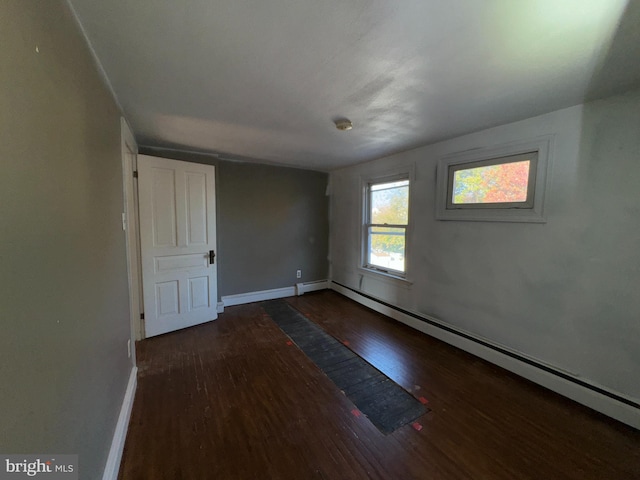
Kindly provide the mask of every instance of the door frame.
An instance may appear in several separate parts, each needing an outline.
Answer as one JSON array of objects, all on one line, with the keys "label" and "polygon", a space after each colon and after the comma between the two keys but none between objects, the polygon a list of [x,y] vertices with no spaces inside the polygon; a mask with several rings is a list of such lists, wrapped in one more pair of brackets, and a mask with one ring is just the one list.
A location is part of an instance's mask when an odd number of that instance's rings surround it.
[{"label": "door frame", "polygon": [[145,339],[144,326],[142,318],[144,310],[141,293],[142,287],[141,253],[140,246],[138,210],[137,182],[134,174],[137,170],[137,162],[138,146],[131,130],[125,118],[121,116],[121,148],[124,201],[123,226],[125,230],[130,311],[131,339],[131,355],[135,365],[135,341]]}]

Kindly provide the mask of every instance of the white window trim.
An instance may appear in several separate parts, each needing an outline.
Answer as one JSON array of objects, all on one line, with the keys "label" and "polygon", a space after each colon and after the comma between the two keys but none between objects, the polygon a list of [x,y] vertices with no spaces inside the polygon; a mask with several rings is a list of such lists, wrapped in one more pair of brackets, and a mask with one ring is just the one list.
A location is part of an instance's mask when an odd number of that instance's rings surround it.
[{"label": "white window trim", "polygon": [[[486,148],[452,154],[441,158],[438,162],[437,168],[436,209],[436,219],[441,220],[500,222],[522,222],[545,223],[544,210],[544,200],[548,174],[550,170],[553,135],[547,135],[524,142],[505,144],[496,147]],[[451,166],[465,165],[522,154],[533,151],[537,151],[537,165],[535,177],[532,181],[534,188],[533,206],[524,208],[520,206],[506,205],[487,205],[471,207],[466,204],[463,208],[459,205],[452,208],[449,199],[450,192],[449,171]]]},{"label": "white window trim", "polygon": [[[359,270],[368,274],[373,274],[377,277],[392,280],[399,280],[403,282],[411,283],[408,276],[410,271],[410,252],[411,248],[410,241],[413,221],[412,216],[412,209],[414,193],[414,168],[412,164],[407,166],[371,176],[365,176],[361,177],[361,210],[360,219],[361,223],[360,254],[360,262],[358,266]],[[390,182],[407,179],[409,182],[409,208],[407,225],[405,231],[405,271],[388,270],[378,267],[368,265],[368,234],[367,229],[368,213],[368,197],[369,185],[373,184]]]}]

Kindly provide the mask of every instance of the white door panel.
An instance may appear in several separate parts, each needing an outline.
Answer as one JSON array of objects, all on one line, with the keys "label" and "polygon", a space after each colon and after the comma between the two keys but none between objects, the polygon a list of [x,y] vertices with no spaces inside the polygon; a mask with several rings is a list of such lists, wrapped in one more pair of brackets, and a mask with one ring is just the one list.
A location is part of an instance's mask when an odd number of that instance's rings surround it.
[{"label": "white door panel", "polygon": [[146,336],[149,337],[217,319],[217,284],[216,265],[209,262],[209,252],[216,249],[215,222],[215,168],[212,166],[138,155],[141,241]]}]

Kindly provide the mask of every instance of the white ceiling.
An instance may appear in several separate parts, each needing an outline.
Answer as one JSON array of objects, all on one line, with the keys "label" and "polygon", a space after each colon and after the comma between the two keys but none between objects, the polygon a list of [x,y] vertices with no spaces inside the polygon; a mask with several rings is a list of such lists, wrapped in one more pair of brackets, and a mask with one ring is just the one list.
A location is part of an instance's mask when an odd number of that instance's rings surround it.
[{"label": "white ceiling", "polygon": [[[250,158],[274,163],[326,170],[371,159],[492,126],[544,113],[634,85],[640,78],[639,0],[612,0],[208,0],[70,0],[141,145],[215,153],[227,158]],[[338,132],[332,120],[345,116],[354,122],[353,131]]]}]

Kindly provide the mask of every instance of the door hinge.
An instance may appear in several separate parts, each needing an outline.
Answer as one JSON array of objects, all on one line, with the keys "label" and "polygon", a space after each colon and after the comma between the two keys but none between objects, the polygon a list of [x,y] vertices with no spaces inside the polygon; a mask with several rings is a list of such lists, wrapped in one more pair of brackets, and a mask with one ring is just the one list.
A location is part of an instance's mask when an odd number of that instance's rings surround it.
[{"label": "door hinge", "polygon": [[145,319],[145,317],[144,313],[141,313],[140,315],[140,319],[143,320]]},{"label": "door hinge", "polygon": [[138,171],[136,170],[133,171],[133,176],[134,178],[138,178]]}]

